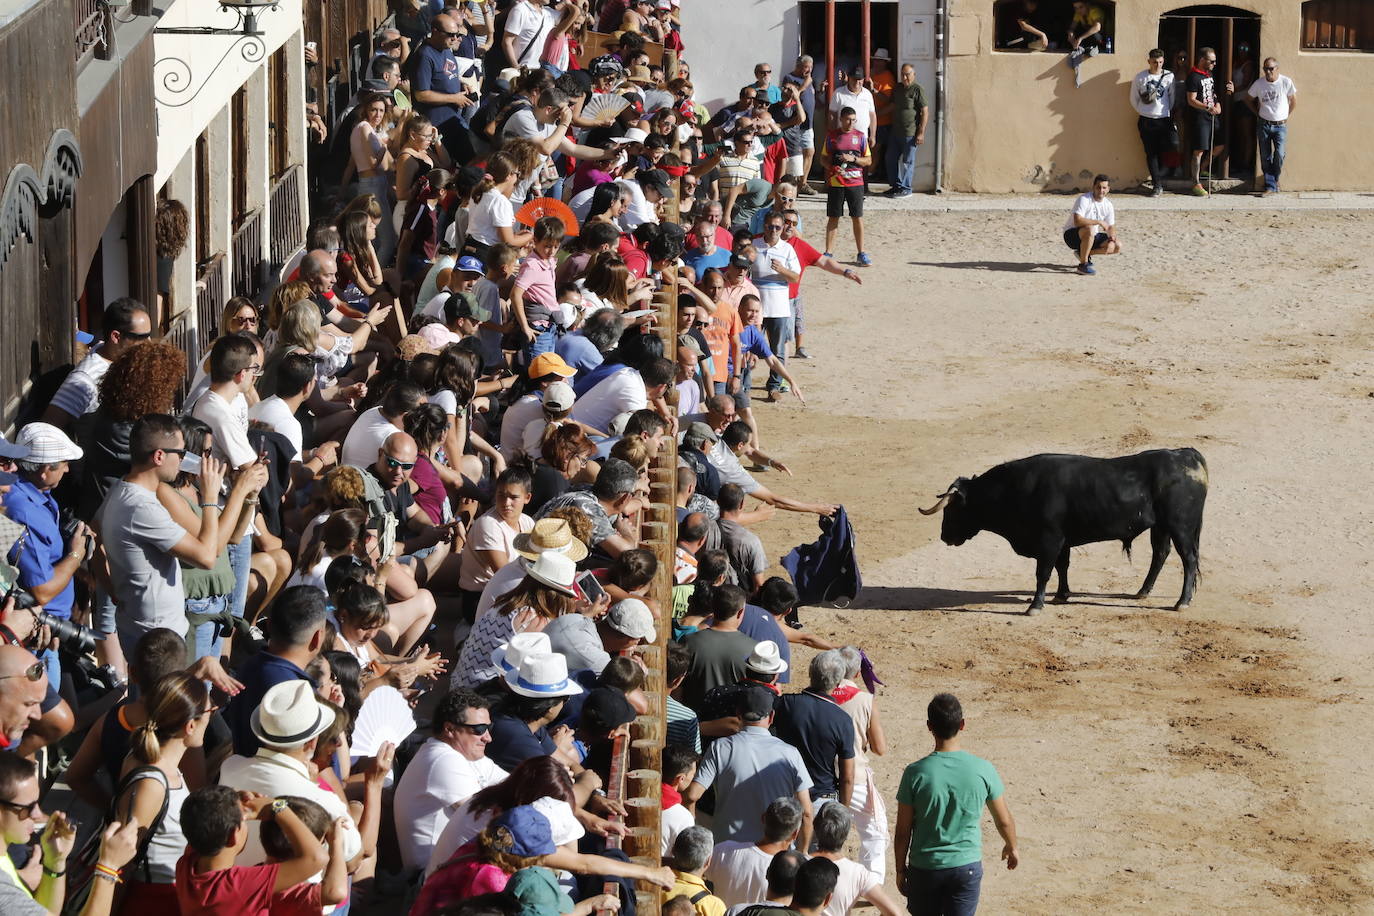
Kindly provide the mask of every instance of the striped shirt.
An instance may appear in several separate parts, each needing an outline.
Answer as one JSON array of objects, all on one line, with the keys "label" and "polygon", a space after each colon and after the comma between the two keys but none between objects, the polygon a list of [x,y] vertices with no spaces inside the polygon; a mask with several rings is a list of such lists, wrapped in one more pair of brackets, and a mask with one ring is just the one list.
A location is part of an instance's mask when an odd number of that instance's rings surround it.
[{"label": "striped shirt", "polygon": [[99,408],[99,383],[112,364],[96,350],[92,350],[69,374],[52,398],[51,403],[76,419]]},{"label": "striped shirt", "polygon": [[666,744],[689,747],[699,754],[702,750],[698,717],[692,710],[669,695],[666,705]]},{"label": "striped shirt", "polygon": [[719,187],[721,191],[728,191],[753,179],[759,177],[762,165],[761,161],[749,155],[741,157],[731,155],[722,157],[718,165],[719,173]]}]

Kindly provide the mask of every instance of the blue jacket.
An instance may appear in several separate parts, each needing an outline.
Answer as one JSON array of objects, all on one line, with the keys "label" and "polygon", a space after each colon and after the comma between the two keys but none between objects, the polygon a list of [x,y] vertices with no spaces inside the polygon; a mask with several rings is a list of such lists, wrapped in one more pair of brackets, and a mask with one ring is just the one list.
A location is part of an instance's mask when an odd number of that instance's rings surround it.
[{"label": "blue jacket", "polygon": [[833,517],[819,517],[820,537],[813,543],[796,547],[781,562],[792,578],[797,589],[799,606],[852,601],[860,594],[862,583],[856,555],[854,532],[842,505]]}]

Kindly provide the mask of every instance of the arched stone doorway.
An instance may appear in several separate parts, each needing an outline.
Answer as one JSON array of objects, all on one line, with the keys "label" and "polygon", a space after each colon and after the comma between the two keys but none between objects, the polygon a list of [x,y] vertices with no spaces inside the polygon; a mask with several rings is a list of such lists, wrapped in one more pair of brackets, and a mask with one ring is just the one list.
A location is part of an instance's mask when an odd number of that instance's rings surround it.
[{"label": "arched stone doorway", "polygon": [[1217,142],[1225,142],[1226,154],[1218,159],[1214,176],[1224,181],[1232,179],[1254,179],[1256,157],[1256,127],[1253,113],[1242,101],[1243,93],[1259,75],[1259,63],[1262,59],[1260,17],[1255,13],[1227,5],[1210,4],[1184,7],[1166,12],[1159,19],[1158,47],[1165,51],[1167,65],[1173,69],[1180,83],[1180,131],[1183,142],[1180,152],[1184,172],[1188,170],[1190,162],[1190,141],[1193,119],[1182,94],[1187,75],[1202,48],[1211,47],[1216,51],[1217,65],[1214,74],[1219,91],[1228,80],[1235,84],[1235,94],[1229,97],[1220,96],[1222,110],[1216,130]]}]

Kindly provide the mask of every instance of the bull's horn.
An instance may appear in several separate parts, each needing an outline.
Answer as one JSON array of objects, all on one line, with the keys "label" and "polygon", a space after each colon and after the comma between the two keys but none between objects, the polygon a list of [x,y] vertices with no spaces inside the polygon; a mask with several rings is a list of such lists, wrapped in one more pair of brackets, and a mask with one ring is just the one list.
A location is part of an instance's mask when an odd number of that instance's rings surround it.
[{"label": "bull's horn", "polygon": [[940,496],[937,503],[932,507],[928,509],[918,507],[918,511],[925,516],[931,516],[941,511],[955,492],[952,488]]}]

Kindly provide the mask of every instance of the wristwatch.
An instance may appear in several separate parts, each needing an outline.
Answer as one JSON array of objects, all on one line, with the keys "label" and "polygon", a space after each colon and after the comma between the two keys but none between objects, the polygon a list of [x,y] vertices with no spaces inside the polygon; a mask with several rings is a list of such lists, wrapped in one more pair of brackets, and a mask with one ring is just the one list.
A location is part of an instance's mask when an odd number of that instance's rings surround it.
[{"label": "wristwatch", "polygon": [[269,807],[274,819],[281,813],[289,808],[289,804],[287,800],[283,798],[276,798],[271,803]]}]

